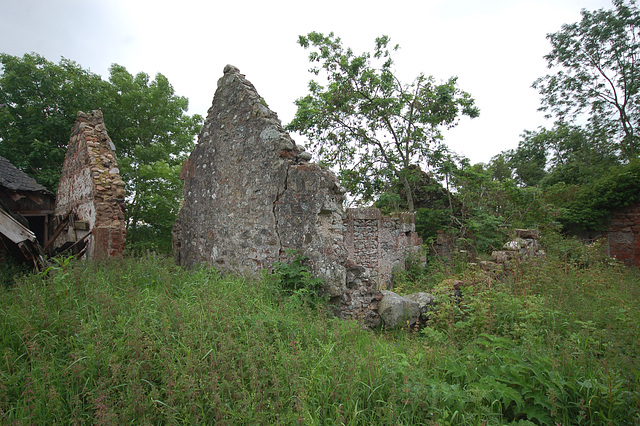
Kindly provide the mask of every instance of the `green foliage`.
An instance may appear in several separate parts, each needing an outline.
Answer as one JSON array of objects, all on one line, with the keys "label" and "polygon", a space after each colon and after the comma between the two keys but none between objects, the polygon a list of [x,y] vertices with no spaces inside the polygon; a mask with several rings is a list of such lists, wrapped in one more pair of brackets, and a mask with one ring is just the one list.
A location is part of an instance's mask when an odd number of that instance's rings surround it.
[{"label": "green foliage", "polygon": [[[452,215],[448,232],[458,237],[473,241],[477,253],[488,253],[501,247],[509,237],[508,229],[534,227],[544,229],[558,227],[555,222],[556,210],[543,196],[543,191],[537,187],[520,187],[505,171],[504,157],[498,155],[490,165],[479,164],[471,165],[465,158],[452,166],[450,182],[455,189],[453,195],[453,204],[458,206]],[[432,218],[423,218],[419,210],[416,215],[416,228],[422,227],[422,223]],[[427,223],[434,232],[433,224]]]},{"label": "green foliage", "polygon": [[616,265],[616,260],[608,256],[605,249],[607,244],[602,240],[596,240],[590,243],[586,243],[574,236],[563,236],[558,233],[545,233],[541,238],[541,242],[546,247],[549,254],[561,260],[565,269],[569,266],[578,269],[583,269],[604,266],[612,266]]},{"label": "green foliage", "polygon": [[32,265],[22,262],[17,261],[15,258],[9,255],[4,255],[0,261],[0,287],[5,287],[7,288],[13,286],[16,280],[30,272],[32,269]]},{"label": "green foliage", "polygon": [[589,119],[589,126],[592,131],[603,131],[610,135],[611,139],[619,141],[619,148],[626,160],[637,157],[640,138],[637,133],[640,108],[639,98],[640,70],[637,53],[640,49],[640,13],[634,0],[613,0],[613,10],[581,11],[582,21],[563,25],[560,31],[547,36],[552,46],[551,52],[545,56],[549,67],[558,71],[538,79],[533,85],[542,95],[542,110],[555,115],[560,122],[577,121],[586,115]]},{"label": "green foliage", "polygon": [[324,282],[320,279],[312,276],[308,266],[308,259],[295,250],[289,250],[287,254],[291,259],[289,262],[277,262],[274,266],[273,274],[277,282],[281,292],[286,296],[291,297],[298,302],[303,302],[315,306],[324,301],[323,294],[323,290]]},{"label": "green foliage", "polygon": [[[556,254],[577,243],[553,239],[546,242],[547,260],[531,264],[524,263],[502,282],[467,268],[463,273],[462,298],[451,298],[451,283],[433,286],[432,281],[423,281],[437,297],[438,307],[430,317],[429,326],[417,333],[381,333],[362,330],[355,322],[331,318],[321,310],[278,297],[273,278],[223,276],[213,269],[185,271],[154,256],[103,263],[83,263],[60,259],[46,275],[24,277],[9,289],[0,289],[0,423],[48,423],[253,424],[488,424],[633,424],[640,421],[640,372],[638,368],[640,328],[640,292],[637,272],[598,262],[580,268]],[[297,255],[285,274],[292,292],[306,276],[302,259]],[[435,265],[425,271],[410,267],[411,279],[440,274]]]},{"label": "green foliage", "polygon": [[169,241],[171,237],[171,227],[176,217],[182,195],[182,184],[179,178],[181,164],[193,147],[195,135],[199,132],[202,120],[199,115],[187,116],[188,100],[177,95],[165,76],[158,73],[152,81],[146,73],[130,74],[122,65],[111,65],[109,81],[104,81],[97,75],[83,69],[74,62],[64,59],[59,64],[55,64],[38,55],[25,55],[21,58],[1,54],[2,71],[0,78],[0,154],[54,192],[58,182],[71,128],[79,110],[88,111],[101,108],[109,134],[115,145],[119,168],[127,189],[127,238],[129,244],[146,246],[153,245],[164,251],[170,251],[170,245],[141,240],[150,235]]},{"label": "green foliage", "polygon": [[83,69],[75,62],[62,58],[59,64],[55,64],[36,54],[25,54],[22,58],[0,53],[0,154],[49,189],[55,192],[59,180],[61,167],[69,140],[70,132],[79,110],[88,111],[104,106],[108,103],[109,95],[108,83],[102,81],[99,76]]},{"label": "green foliage", "polygon": [[546,168],[547,166],[547,157],[546,134],[544,129],[537,133],[525,130],[517,149],[512,151],[508,151],[503,155],[508,158],[508,162],[520,183],[526,186],[533,186],[539,183],[547,174]]},{"label": "green foliage", "polygon": [[503,154],[508,160],[509,165],[513,168],[519,184],[527,186],[539,185],[546,187],[561,183],[569,185],[580,185],[588,183],[606,174],[611,167],[620,165],[616,146],[607,139],[607,135],[603,132],[594,133],[586,129],[564,124],[557,124],[551,131],[544,128],[534,132],[525,130],[517,149],[508,151]]},{"label": "green foliage", "polygon": [[451,224],[451,213],[449,209],[441,207],[442,208],[418,208],[415,213],[415,221],[416,231],[425,244],[429,245],[436,240],[438,231],[442,231],[450,228]]},{"label": "green foliage", "polygon": [[391,180],[399,180],[403,185],[409,210],[414,210],[408,175],[411,165],[426,162],[431,165],[438,163],[442,148],[438,143],[442,138],[440,127],[454,127],[460,115],[476,117],[479,113],[471,96],[457,87],[455,77],[438,85],[434,78],[421,74],[410,84],[402,84],[393,72],[391,55],[399,46],[389,49],[389,37],[383,36],[376,39],[374,52],[357,55],[349,48],[344,47],[341,40],[332,33],[327,36],[313,32],[299,38],[299,44],[306,49],[312,49],[308,59],[313,65],[309,72],[325,77],[326,86],[313,79],[309,84],[309,94],[295,101],[298,109],[292,122],[287,126],[288,130],[298,131],[309,139],[323,162],[338,168],[342,184],[356,197],[366,202],[383,192]]},{"label": "green foliage", "polygon": [[[131,74],[122,66],[115,64],[110,69],[110,81],[113,98],[109,108],[105,110],[105,122],[109,123],[110,135],[115,144],[122,176],[127,184],[127,243],[132,244],[152,245],[166,252],[171,252],[171,245],[160,241],[171,241],[171,228],[179,209],[179,203],[182,198],[182,183],[179,178],[182,163],[194,146],[194,138],[200,129],[202,119],[199,115],[187,116],[188,99],[175,95],[174,89],[164,75],[158,73],[152,81],[146,73]],[[157,243],[139,239],[151,235]]]},{"label": "green foliage", "polygon": [[573,230],[600,230],[605,227],[612,211],[624,208],[640,201],[640,160],[635,160],[626,165],[612,169],[608,174],[588,185],[583,186],[565,205],[560,220],[566,229]]}]

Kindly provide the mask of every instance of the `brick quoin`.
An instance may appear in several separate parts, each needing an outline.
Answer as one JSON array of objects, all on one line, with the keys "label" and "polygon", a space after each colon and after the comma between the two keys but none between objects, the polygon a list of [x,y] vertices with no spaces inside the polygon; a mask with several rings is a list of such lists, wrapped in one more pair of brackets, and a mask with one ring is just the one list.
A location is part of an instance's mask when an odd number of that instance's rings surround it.
[{"label": "brick quoin", "polygon": [[612,213],[609,226],[605,232],[609,249],[609,255],[621,261],[630,266],[640,267],[640,203],[623,210]]}]

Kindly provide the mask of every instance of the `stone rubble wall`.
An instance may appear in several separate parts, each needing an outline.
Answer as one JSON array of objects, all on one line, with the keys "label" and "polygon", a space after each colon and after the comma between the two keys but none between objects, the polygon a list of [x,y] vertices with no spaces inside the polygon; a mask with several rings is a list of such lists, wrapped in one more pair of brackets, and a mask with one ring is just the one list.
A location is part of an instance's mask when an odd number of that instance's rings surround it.
[{"label": "stone rubble wall", "polygon": [[[55,216],[59,218],[72,211],[70,226],[56,241],[54,245],[58,248],[67,242],[75,242],[89,233],[87,257],[96,259],[120,256],[124,253],[125,235],[124,203],[125,193],[125,185],[120,176],[113,144],[107,133],[101,110],[95,110],[90,113],[79,112],[72,131],[61,174],[56,196]],[[88,226],[78,226],[82,222]]]},{"label": "stone rubble wall", "polygon": [[608,245],[608,254],[630,266],[640,267],[640,204],[617,212],[612,213],[609,226],[605,232]]},{"label": "stone rubble wall", "polygon": [[345,227],[345,245],[350,257],[355,264],[360,265],[368,272],[369,278],[375,283],[378,290],[390,288],[394,267],[403,267],[407,256],[413,254],[418,254],[422,242],[415,231],[415,222],[414,215],[409,213],[401,213],[384,217],[378,208],[356,208],[348,209],[344,223]]},{"label": "stone rubble wall", "polygon": [[184,181],[184,201],[174,227],[174,256],[177,263],[186,266],[208,264],[226,270],[244,273],[256,273],[272,267],[275,262],[286,260],[291,249],[309,258],[309,266],[314,276],[321,278],[338,314],[346,318],[355,318],[371,327],[380,321],[375,309],[381,297],[379,290],[389,282],[394,265],[403,266],[406,254],[420,244],[411,214],[384,219],[378,209],[359,209],[345,213],[342,206],[344,190],[333,173],[317,164],[309,163],[311,156],[295,143],[283,128],[276,114],[269,109],[252,84],[235,67],[228,65],[219,81],[213,102],[195,148],[182,168],[181,177]]},{"label": "stone rubble wall", "polygon": [[[320,194],[311,192],[311,186],[319,187],[319,182],[305,182],[304,176],[290,167],[303,161],[300,157],[301,152],[281,126],[276,114],[270,111],[251,83],[234,67],[226,66],[224,75],[219,81],[213,102],[195,148],[183,166],[181,176],[184,181],[184,202],[174,226],[174,255],[177,263],[188,266],[204,263],[239,272],[257,272],[284,258],[286,250],[282,243],[281,228],[286,227],[285,221],[299,220],[297,213],[317,214],[321,205]],[[282,208],[285,199],[301,200],[295,213]],[[294,246],[301,244],[305,236],[305,229],[301,229],[300,235],[288,237],[287,243]],[[292,194],[288,184],[291,171],[291,188],[309,188],[308,193]],[[324,189],[324,195],[330,192],[328,183]]]}]

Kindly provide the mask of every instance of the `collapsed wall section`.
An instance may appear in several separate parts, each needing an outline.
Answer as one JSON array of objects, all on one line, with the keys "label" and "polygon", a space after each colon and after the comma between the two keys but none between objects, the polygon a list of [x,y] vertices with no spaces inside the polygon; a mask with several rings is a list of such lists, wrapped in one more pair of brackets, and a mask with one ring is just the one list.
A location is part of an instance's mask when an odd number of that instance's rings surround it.
[{"label": "collapsed wall section", "polygon": [[97,259],[120,256],[124,253],[125,235],[124,201],[125,195],[125,185],[120,176],[113,144],[107,133],[101,110],[95,110],[90,113],[79,112],[74,125],[65,157],[56,196],[55,214],[58,218],[69,217],[69,225],[66,230],[55,242],[56,248],[83,240],[87,241],[86,257]]}]

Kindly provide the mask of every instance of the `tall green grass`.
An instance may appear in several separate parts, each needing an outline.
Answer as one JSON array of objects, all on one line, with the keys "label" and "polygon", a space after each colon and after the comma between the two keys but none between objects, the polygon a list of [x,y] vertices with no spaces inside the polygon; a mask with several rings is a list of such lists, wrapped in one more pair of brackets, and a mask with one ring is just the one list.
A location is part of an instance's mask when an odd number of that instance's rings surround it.
[{"label": "tall green grass", "polygon": [[282,291],[273,276],[224,276],[212,269],[186,271],[156,257],[87,264],[61,261],[46,276],[28,275],[0,292],[0,424],[62,423],[273,424],[637,424],[640,420],[640,349],[640,274],[597,260],[587,267],[555,253],[542,262],[518,264],[513,273],[496,280],[470,268],[455,276],[467,283],[461,301],[451,297],[447,283],[428,287],[439,298],[439,307],[420,331],[401,330],[396,332],[364,331],[354,322],[334,319],[330,314]]}]

